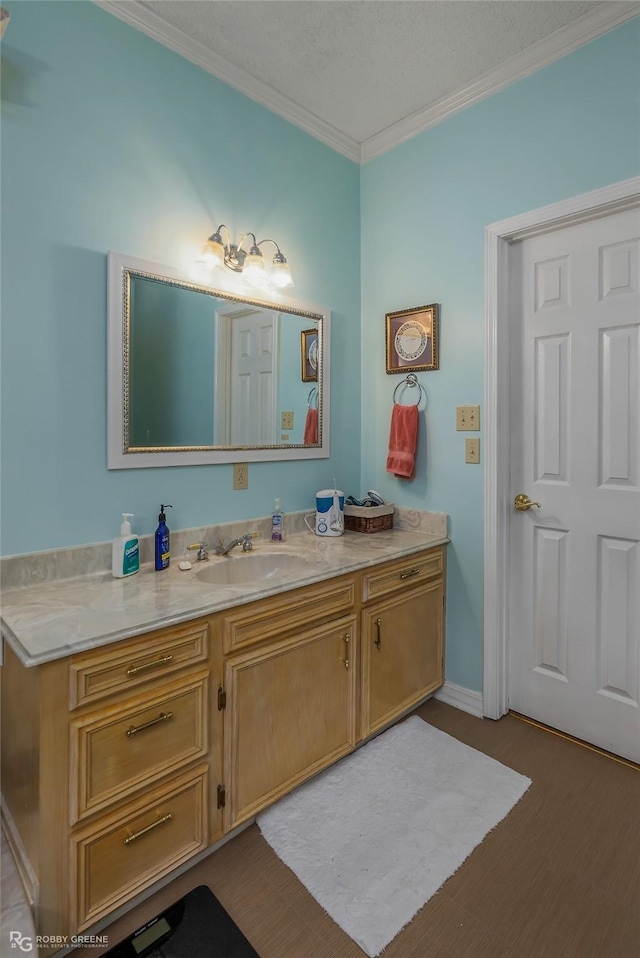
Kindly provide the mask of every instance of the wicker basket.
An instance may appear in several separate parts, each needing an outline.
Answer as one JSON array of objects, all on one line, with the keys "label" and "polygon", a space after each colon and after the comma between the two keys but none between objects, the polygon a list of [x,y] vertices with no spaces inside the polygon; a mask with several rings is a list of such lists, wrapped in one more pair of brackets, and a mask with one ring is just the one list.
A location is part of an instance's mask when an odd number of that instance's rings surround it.
[{"label": "wicker basket", "polygon": [[392,502],[381,506],[374,507],[345,505],[344,512],[345,530],[365,533],[375,533],[393,528],[393,522],[394,506]]}]

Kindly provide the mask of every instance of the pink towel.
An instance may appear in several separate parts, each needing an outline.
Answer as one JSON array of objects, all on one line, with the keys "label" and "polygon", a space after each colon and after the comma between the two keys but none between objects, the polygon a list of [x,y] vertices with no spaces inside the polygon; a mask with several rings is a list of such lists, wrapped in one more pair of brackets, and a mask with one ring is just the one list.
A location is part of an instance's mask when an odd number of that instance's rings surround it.
[{"label": "pink towel", "polygon": [[318,443],[318,409],[309,407],[307,411],[305,424],[303,441],[305,445],[314,445]]},{"label": "pink towel", "polygon": [[389,448],[386,466],[387,471],[392,473],[401,478],[413,479],[415,472],[415,460],[417,447],[419,420],[418,408],[416,404],[408,405],[394,404],[392,412],[389,441]]}]

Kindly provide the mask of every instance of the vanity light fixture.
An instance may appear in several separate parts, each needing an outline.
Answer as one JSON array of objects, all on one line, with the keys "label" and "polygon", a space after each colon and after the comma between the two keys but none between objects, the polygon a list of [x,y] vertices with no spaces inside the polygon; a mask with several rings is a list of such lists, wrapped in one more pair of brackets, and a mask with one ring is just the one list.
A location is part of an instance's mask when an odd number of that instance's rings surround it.
[{"label": "vanity light fixture", "polygon": [[[289,266],[277,243],[271,239],[264,239],[258,242],[254,233],[250,232],[244,233],[238,244],[232,243],[228,229],[225,224],[220,224],[214,233],[208,238],[197,262],[208,269],[225,267],[237,273],[241,273],[248,282],[255,286],[289,287],[294,286]],[[260,247],[266,243],[272,243],[277,249],[268,271]],[[225,231],[226,243],[222,240],[221,230]],[[246,246],[249,238],[253,241],[247,250]]]}]

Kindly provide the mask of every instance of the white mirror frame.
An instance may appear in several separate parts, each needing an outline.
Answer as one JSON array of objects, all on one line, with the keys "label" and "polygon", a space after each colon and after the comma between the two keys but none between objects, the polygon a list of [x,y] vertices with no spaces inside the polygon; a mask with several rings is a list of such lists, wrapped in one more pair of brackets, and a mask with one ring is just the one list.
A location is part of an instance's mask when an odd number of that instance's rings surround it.
[{"label": "white mirror frame", "polygon": [[[234,292],[204,285],[172,268],[110,251],[108,257],[107,317],[108,323],[107,362],[107,469],[125,469],[247,462],[300,460],[326,458],[330,456],[330,337],[331,313],[327,308],[284,297],[271,290],[272,300],[257,299],[253,294]],[[319,444],[311,446],[295,445],[216,447],[135,452],[127,452],[125,448],[125,400],[126,326],[128,318],[125,300],[126,275],[129,270],[186,284],[192,288],[234,301],[241,301],[302,316],[312,321],[319,320],[319,340],[321,344],[321,360],[318,371],[318,407],[322,422]]]}]

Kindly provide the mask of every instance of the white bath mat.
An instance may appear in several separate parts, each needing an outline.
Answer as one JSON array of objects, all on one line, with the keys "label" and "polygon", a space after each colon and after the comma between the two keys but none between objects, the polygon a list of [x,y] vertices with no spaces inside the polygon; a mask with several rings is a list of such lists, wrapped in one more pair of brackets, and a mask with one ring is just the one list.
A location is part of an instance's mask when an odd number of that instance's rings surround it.
[{"label": "white bath mat", "polygon": [[520,799],[530,784],[530,780],[415,717],[390,729],[260,814],[257,824],[266,840],[339,926],[372,958],[377,956]]}]

